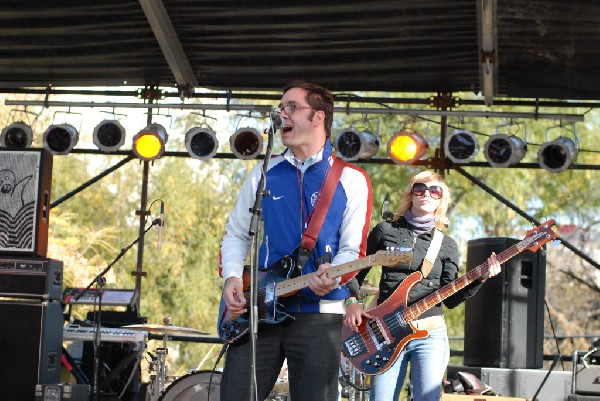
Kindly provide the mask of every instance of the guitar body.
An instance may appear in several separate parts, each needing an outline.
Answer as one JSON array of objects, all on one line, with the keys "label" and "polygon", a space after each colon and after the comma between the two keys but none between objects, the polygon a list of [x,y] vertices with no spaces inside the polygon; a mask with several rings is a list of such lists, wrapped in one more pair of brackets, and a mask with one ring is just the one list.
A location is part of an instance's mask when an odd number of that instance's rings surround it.
[{"label": "guitar body", "polygon": [[[289,256],[281,259],[268,269],[259,271],[257,278],[258,290],[257,295],[258,323],[278,324],[294,318],[282,310],[282,305],[278,302],[278,298],[275,294],[275,288],[277,283],[290,279],[296,272],[296,268],[295,259]],[[233,343],[248,332],[250,323],[249,318],[249,311],[242,315],[235,315],[229,312],[222,297],[221,299],[219,309],[218,332],[219,336],[225,343]],[[249,291],[251,283],[250,273],[246,270],[243,275],[244,291],[244,295],[248,302],[250,297]]]},{"label": "guitar body", "polygon": [[[344,326],[342,350],[346,356],[356,369],[367,375],[373,375],[383,373],[391,367],[408,342],[416,338],[425,338],[429,333],[425,330],[417,330],[412,323],[423,313],[480,278],[490,270],[487,261],[453,281],[409,306],[407,304],[408,295],[412,287],[423,279],[421,272],[414,272],[405,279],[389,298],[368,312],[375,318],[363,320],[356,333]],[[541,246],[558,237],[558,233],[554,231],[555,220],[551,219],[537,227],[527,231],[526,237],[521,241],[496,255],[499,262],[503,263],[518,254],[526,250],[537,251]]]},{"label": "guitar body", "polygon": [[358,332],[353,332],[344,325],[342,350],[351,363],[361,372],[367,375],[376,375],[384,372],[392,366],[408,342],[414,339],[427,337],[429,333],[425,330],[417,330],[411,322],[405,320],[402,313],[406,308],[409,292],[415,284],[421,281],[423,277],[420,272],[414,272],[405,279],[390,297],[381,304],[369,311],[370,315],[374,316],[374,319],[364,319],[358,328]]}]

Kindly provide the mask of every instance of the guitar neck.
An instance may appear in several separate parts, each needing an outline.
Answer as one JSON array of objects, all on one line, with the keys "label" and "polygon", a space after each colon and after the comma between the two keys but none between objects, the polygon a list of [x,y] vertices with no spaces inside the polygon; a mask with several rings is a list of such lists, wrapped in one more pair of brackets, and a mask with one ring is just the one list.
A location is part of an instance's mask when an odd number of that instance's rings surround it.
[{"label": "guitar neck", "polygon": [[[370,255],[365,257],[328,268],[327,273],[328,277],[333,279],[368,267],[374,266],[377,262],[377,257],[374,255]],[[300,276],[277,283],[275,291],[275,296],[284,296],[308,287],[308,281],[310,276],[316,275],[316,271],[309,274]]]},{"label": "guitar neck", "polygon": [[[487,273],[489,269],[489,265],[486,261],[459,278],[453,281],[431,294],[407,308],[403,312],[404,318],[408,321],[414,320],[423,313],[464,288]],[[519,253],[524,249],[521,242],[514,245],[498,254],[497,259],[502,264]]]}]

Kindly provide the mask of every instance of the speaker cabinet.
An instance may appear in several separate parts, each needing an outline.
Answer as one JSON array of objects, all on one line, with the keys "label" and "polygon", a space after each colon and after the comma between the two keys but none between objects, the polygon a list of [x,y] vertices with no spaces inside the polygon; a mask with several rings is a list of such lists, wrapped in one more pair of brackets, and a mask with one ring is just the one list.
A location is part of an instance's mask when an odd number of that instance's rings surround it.
[{"label": "speaker cabinet", "polygon": [[47,252],[50,195],[52,172],[52,155],[44,149],[26,149],[20,150],[0,149],[0,255],[16,255],[45,257]]},{"label": "speaker cabinet", "polygon": [[[545,272],[546,260],[541,251],[536,252],[526,251],[518,254],[504,263],[500,274],[486,281],[475,296],[466,301],[465,316],[464,361],[465,366],[474,366],[508,368],[541,368],[543,364],[543,338],[545,283]],[[470,270],[485,262],[493,251],[497,254],[520,241],[510,238],[487,238],[468,241],[467,270]]]},{"label": "speaker cabinet", "polygon": [[56,302],[43,302],[33,303],[0,301],[0,367],[0,376],[2,384],[0,388],[0,401],[34,401],[36,384],[54,384],[59,383],[61,365],[63,318],[61,306]]}]

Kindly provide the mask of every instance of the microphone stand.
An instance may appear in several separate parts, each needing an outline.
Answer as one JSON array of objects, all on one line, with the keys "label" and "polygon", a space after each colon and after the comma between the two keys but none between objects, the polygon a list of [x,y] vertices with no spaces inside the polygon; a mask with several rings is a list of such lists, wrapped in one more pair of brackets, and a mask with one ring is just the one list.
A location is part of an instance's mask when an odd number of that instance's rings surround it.
[{"label": "microphone stand", "polygon": [[114,260],[88,284],[88,286],[77,294],[74,298],[76,302],[85,294],[90,291],[92,287],[95,283],[96,287],[95,291],[98,298],[98,310],[94,312],[94,327],[95,331],[93,344],[94,354],[93,372],[91,398],[94,401],[98,401],[100,390],[98,385],[99,379],[100,353],[101,329],[102,289],[106,283],[105,274],[109,272],[113,265],[134,245],[138,243],[153,226],[160,224],[161,219],[159,218],[153,220],[151,225],[131,243],[126,247],[122,249]]},{"label": "microphone stand", "polygon": [[274,123],[273,118],[273,114],[271,114],[271,124],[268,130],[265,130],[268,135],[267,147],[262,168],[262,174],[257,187],[254,206],[249,210],[252,214],[249,230],[249,234],[251,237],[251,247],[254,256],[250,258],[250,285],[249,322],[250,358],[250,363],[249,400],[257,400],[256,377],[256,343],[258,327],[258,305],[257,290],[258,284],[257,275],[259,252],[260,248],[259,239],[260,219],[262,215],[262,201],[264,197],[270,195],[266,189],[266,176],[268,163],[271,157],[273,145],[273,135],[277,128]]}]

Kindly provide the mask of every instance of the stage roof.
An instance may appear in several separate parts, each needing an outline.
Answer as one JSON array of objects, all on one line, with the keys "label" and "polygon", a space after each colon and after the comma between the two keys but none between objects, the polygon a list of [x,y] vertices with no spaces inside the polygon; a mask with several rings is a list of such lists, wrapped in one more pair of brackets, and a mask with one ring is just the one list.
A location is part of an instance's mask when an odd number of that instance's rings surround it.
[{"label": "stage roof", "polygon": [[[487,1],[448,0],[306,0],[302,1],[226,0],[53,0],[5,0],[0,3],[0,89],[55,86],[62,87],[120,86],[124,85],[177,87],[187,90],[201,87],[226,90],[278,90],[293,77],[318,82],[337,92],[371,91],[428,93],[468,91],[483,92],[495,97],[596,100],[600,91],[600,45],[600,1],[521,0]],[[483,70],[488,76],[487,86],[483,84]]]}]

